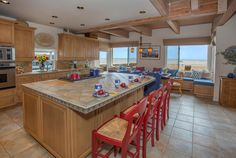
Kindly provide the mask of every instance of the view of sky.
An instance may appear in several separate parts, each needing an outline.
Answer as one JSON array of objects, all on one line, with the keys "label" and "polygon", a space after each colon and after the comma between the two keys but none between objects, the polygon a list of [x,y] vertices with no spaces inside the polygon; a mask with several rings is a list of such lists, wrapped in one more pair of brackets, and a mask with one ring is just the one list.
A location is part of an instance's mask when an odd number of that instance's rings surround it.
[{"label": "view of sky", "polygon": [[[208,53],[208,45],[191,45],[187,46],[187,45],[185,46],[180,46],[180,60],[184,60],[188,59],[195,60],[207,60]],[[178,46],[169,46],[167,47],[168,57],[166,58],[171,59],[178,59]]]}]

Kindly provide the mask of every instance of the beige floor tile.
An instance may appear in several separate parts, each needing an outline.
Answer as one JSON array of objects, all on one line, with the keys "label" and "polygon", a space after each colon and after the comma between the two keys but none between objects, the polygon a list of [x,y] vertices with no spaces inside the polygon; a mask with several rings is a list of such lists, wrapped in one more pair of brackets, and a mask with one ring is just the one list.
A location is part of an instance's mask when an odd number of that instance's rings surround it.
[{"label": "beige floor tile", "polygon": [[190,131],[194,130],[193,129],[193,125],[194,124],[183,121],[176,120],[174,126],[175,127]]},{"label": "beige floor tile", "polygon": [[13,156],[13,158],[53,158],[53,156],[49,153],[44,148],[38,144],[36,144],[26,150],[24,150],[24,151]]},{"label": "beige floor tile", "polygon": [[199,125],[196,125],[196,123],[193,127],[193,132],[196,133],[207,136],[211,137],[215,137],[213,138],[217,137],[215,135],[214,129],[207,127]]},{"label": "beige floor tile", "polygon": [[173,126],[168,125],[164,127],[166,128],[162,129],[164,130],[160,132],[166,135],[169,136],[170,136],[173,128]]},{"label": "beige floor tile", "polygon": [[229,141],[222,139],[217,139],[217,141],[219,145],[220,151],[226,155],[228,155],[228,157],[235,157],[236,153],[236,143],[231,141]]},{"label": "beige floor tile", "polygon": [[0,144],[0,158],[10,158],[10,156]]},{"label": "beige floor tile", "polygon": [[220,152],[217,151],[210,148],[205,147],[197,144],[193,144],[193,158],[219,158],[220,156]]},{"label": "beige floor tile", "polygon": [[22,127],[23,125],[23,117],[22,106],[17,106],[13,108],[6,111],[6,114],[15,122],[20,126]]},{"label": "beige floor tile", "polygon": [[167,148],[172,149],[178,152],[184,153],[189,156],[192,156],[192,143],[190,143],[186,141],[172,137],[171,137],[169,141],[169,145],[168,143]]},{"label": "beige floor tile", "polygon": [[15,131],[20,129],[20,126],[19,126],[6,115],[5,113],[1,112],[0,115],[0,138],[9,134]]},{"label": "beige floor tile", "polygon": [[176,120],[183,121],[191,123],[193,123],[193,117],[188,115],[183,115],[185,114],[181,115],[180,114],[178,115],[177,116]]},{"label": "beige floor tile", "polygon": [[212,122],[211,121],[207,119],[203,119],[194,117],[194,125],[199,125],[212,128]]},{"label": "beige floor tile", "polygon": [[6,136],[1,138],[0,140],[0,144],[2,144],[6,151],[12,156],[17,154],[25,150],[30,148],[31,147],[35,144],[36,144],[36,141],[24,131],[25,130],[20,129]]},{"label": "beige floor tile", "polygon": [[171,137],[172,137],[184,140],[191,143],[192,141],[193,133],[190,131],[189,131],[182,129],[174,127],[172,131]]},{"label": "beige floor tile", "polygon": [[191,158],[191,156],[186,155],[188,154],[178,152],[172,149],[167,149],[165,153],[164,154],[163,158]]},{"label": "beige floor tile", "polygon": [[175,120],[176,119],[169,118],[166,123],[166,124],[170,126],[174,126]]},{"label": "beige floor tile", "polygon": [[219,146],[217,142],[216,138],[205,136],[200,134],[194,133],[193,136],[193,143],[207,147],[212,149],[215,150],[219,151]]}]

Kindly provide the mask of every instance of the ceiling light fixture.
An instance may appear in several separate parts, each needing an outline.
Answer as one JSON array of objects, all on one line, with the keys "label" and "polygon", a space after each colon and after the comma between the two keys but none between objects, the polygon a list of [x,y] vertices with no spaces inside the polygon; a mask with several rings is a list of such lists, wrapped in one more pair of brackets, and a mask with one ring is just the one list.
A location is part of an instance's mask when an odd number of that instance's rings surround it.
[{"label": "ceiling light fixture", "polygon": [[85,24],[80,24],[80,26],[85,26]]},{"label": "ceiling light fixture", "polygon": [[54,16],[56,15],[52,16],[52,18],[58,18],[58,16]]},{"label": "ceiling light fixture", "polygon": [[110,21],[110,19],[109,18],[105,18],[105,21]]},{"label": "ceiling light fixture", "polygon": [[77,9],[82,10],[85,8],[81,6],[77,6]]},{"label": "ceiling light fixture", "polygon": [[9,4],[11,3],[7,0],[0,0],[1,3],[5,4]]},{"label": "ceiling light fixture", "polygon": [[142,42],[142,33],[140,33],[140,39],[139,43],[140,41],[139,46],[139,53],[142,54],[143,53]]},{"label": "ceiling light fixture", "polygon": [[141,14],[145,14],[147,12],[143,10],[138,12]]},{"label": "ceiling light fixture", "polygon": [[52,25],[56,24],[54,22],[50,22],[51,26]]}]

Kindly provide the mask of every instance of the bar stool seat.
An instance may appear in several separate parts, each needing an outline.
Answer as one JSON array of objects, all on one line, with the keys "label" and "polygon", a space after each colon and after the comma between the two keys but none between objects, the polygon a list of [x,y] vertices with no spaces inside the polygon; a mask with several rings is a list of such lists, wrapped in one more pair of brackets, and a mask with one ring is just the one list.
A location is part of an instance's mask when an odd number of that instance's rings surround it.
[{"label": "bar stool seat", "polygon": [[97,133],[102,135],[108,138],[113,139],[120,141],[122,141],[125,135],[127,129],[128,123],[128,121],[120,118],[119,117],[115,117],[115,118],[109,121],[101,127],[98,129]]}]

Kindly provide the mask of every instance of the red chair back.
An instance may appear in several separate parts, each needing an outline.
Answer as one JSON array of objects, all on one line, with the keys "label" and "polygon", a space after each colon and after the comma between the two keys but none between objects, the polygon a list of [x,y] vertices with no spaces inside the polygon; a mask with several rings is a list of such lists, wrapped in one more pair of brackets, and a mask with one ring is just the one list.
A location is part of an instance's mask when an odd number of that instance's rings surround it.
[{"label": "red chair back", "polygon": [[148,97],[146,97],[141,100],[141,101],[134,105],[134,108],[133,108],[124,115],[124,120],[125,118],[128,122],[127,132],[126,130],[126,132],[124,141],[128,141],[127,143],[132,140],[136,136],[137,132],[140,132],[141,130],[142,123],[144,118],[145,110],[147,105],[148,99]]}]

